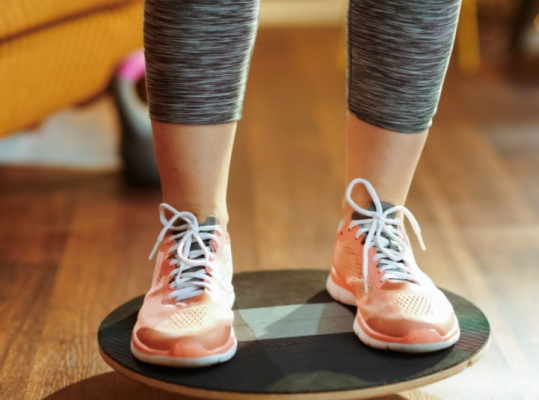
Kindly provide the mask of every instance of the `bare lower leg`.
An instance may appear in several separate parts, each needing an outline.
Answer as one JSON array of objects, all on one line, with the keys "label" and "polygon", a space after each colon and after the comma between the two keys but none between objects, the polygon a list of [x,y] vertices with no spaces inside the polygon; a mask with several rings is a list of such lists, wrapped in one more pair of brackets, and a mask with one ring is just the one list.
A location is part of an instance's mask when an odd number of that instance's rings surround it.
[{"label": "bare lower leg", "polygon": [[226,197],[230,162],[237,122],[212,125],[187,125],[167,123],[153,120],[152,124],[158,167],[161,179],[164,202],[168,203],[180,211],[189,211],[194,213],[201,222],[211,215],[216,216],[220,224],[226,226],[228,222],[228,212],[226,202]]},{"label": "bare lower leg", "polygon": [[[347,110],[347,139],[346,162],[346,185],[355,178],[361,177],[366,179],[372,183],[381,200],[396,205],[404,205],[416,167],[423,149],[429,130],[419,133],[405,134],[384,129],[371,125],[359,119]],[[352,195],[353,200],[361,207],[369,207],[370,197],[365,189],[357,187]],[[348,218],[353,209],[343,200],[343,215]]]}]

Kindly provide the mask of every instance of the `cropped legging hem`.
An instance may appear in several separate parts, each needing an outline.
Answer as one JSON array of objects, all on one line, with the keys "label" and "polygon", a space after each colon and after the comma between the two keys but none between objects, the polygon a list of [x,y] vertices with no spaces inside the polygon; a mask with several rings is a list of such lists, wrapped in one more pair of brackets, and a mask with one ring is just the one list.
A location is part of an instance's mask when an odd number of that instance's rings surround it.
[{"label": "cropped legging hem", "polygon": [[[241,120],[247,79],[258,26],[259,0],[145,0],[144,25],[147,89],[151,119],[178,124],[219,124]],[[346,101],[348,110],[359,119],[380,128],[403,133],[419,133],[428,129],[436,112],[454,41],[461,0],[349,0],[346,27],[347,36]]]},{"label": "cropped legging hem", "polygon": [[206,115],[201,117],[193,116],[195,115],[180,117],[180,118],[173,116],[169,114],[162,115],[158,114],[152,114],[150,111],[150,118],[154,121],[182,125],[213,125],[230,123],[240,121],[242,118],[242,113],[231,114],[227,115]]},{"label": "cropped legging hem", "polygon": [[361,120],[373,126],[390,131],[406,134],[414,134],[423,133],[431,127],[432,123],[432,119],[425,123],[412,125],[400,123],[391,123],[386,120],[374,117],[370,113],[365,113],[365,114],[358,110],[352,110],[350,106],[348,106],[347,109],[352,115]]}]

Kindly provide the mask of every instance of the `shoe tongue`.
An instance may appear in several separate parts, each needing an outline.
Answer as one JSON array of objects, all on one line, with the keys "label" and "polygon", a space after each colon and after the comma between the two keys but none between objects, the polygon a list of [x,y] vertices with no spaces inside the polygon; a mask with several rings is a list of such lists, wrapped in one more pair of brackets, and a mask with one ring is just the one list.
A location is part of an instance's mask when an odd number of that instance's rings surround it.
[{"label": "shoe tongue", "polygon": [[[398,247],[397,243],[391,240],[388,235],[382,232],[382,236],[390,241],[388,248],[397,251]],[[354,211],[351,216],[352,220],[358,220],[365,219],[369,218],[369,217],[356,211]],[[384,211],[391,208],[395,206],[390,203],[385,202],[381,202],[382,211]],[[368,208],[368,210],[372,211],[376,211],[376,207],[374,203],[375,202],[371,202]],[[388,218],[395,218],[397,217],[395,212],[388,214]]]},{"label": "shoe tongue", "polygon": [[[217,221],[216,217],[212,216],[208,216],[204,222],[199,224],[199,226],[205,226],[216,225]],[[190,251],[201,249],[199,243],[195,241],[191,245]],[[210,246],[211,239],[206,239],[202,241],[204,242],[204,243],[207,247],[211,247]],[[202,255],[197,258],[202,258],[203,256]],[[205,231],[208,232],[210,231]]]},{"label": "shoe tongue", "polygon": [[201,226],[216,225],[217,223],[217,218],[214,216],[208,216],[204,222],[203,223],[199,223],[199,226]]},{"label": "shoe tongue", "polygon": [[[355,210],[352,214],[352,220],[364,219],[369,217],[356,211]],[[391,208],[395,206],[392,203],[382,202],[381,201],[382,211],[386,211],[386,210]],[[376,211],[376,207],[373,201],[369,205],[368,210],[371,211]],[[396,218],[396,213],[394,212],[388,215],[389,218]]]},{"label": "shoe tongue", "polygon": [[[208,216],[204,222],[200,222],[200,220],[198,226],[204,226],[217,225],[217,218],[214,216]],[[186,223],[184,220],[180,219],[181,220],[177,221],[173,227],[174,228],[176,228],[175,231],[179,232],[181,231],[177,229],[178,227],[185,224]]]},{"label": "shoe tongue", "polygon": [[[217,218],[214,216],[208,216],[205,221],[201,223],[199,221],[199,226],[206,226],[217,225]],[[200,246],[198,242],[194,241],[193,240],[190,247],[190,251],[196,250],[200,250]],[[210,246],[211,239],[207,239],[203,240],[204,244],[208,247]],[[178,225],[183,225],[185,221],[181,221]],[[213,233],[213,231],[204,231],[209,233]],[[204,256],[200,255],[202,256],[200,256],[196,258],[201,258]],[[176,231],[174,232],[178,233],[181,231]]]}]

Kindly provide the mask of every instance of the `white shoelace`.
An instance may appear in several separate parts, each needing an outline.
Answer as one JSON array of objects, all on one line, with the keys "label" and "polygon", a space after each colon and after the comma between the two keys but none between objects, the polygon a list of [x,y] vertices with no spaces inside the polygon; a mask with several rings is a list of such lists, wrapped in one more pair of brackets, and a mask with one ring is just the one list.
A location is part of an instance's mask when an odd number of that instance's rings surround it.
[{"label": "white shoelace", "polygon": [[[417,282],[417,278],[413,270],[404,263],[404,254],[408,246],[404,239],[403,234],[398,228],[403,225],[403,220],[389,217],[392,214],[401,211],[410,223],[422,249],[426,249],[418,222],[410,211],[405,206],[393,206],[384,211],[380,200],[373,186],[366,179],[356,178],[349,185],[346,192],[346,199],[354,210],[365,216],[365,219],[353,220],[349,225],[349,229],[359,226],[355,236],[357,238],[366,232],[363,254],[363,266],[364,288],[366,293],[368,292],[369,254],[369,248],[374,247],[376,251],[373,261],[379,261],[378,268],[383,273],[381,281],[392,280]],[[376,211],[364,209],[356,204],[350,196],[356,184],[363,184],[371,197]],[[396,249],[392,248],[392,243],[396,244]]]},{"label": "white shoelace", "polygon": [[[170,265],[175,267],[168,277],[172,280],[169,287],[174,290],[168,296],[179,302],[191,298],[201,293],[210,286],[211,277],[208,273],[209,263],[215,257],[203,241],[219,238],[211,232],[223,233],[218,225],[210,225],[200,226],[196,216],[190,212],[185,211],[181,212],[168,204],[163,203],[159,205],[160,221],[164,225],[148,259],[152,259],[168,231],[178,232],[170,236],[168,240],[177,242],[170,247],[169,253],[171,256]],[[199,249],[191,249],[193,243],[198,243]],[[167,210],[172,216],[167,219],[166,214]],[[176,224],[183,219],[184,224],[178,225]]]}]

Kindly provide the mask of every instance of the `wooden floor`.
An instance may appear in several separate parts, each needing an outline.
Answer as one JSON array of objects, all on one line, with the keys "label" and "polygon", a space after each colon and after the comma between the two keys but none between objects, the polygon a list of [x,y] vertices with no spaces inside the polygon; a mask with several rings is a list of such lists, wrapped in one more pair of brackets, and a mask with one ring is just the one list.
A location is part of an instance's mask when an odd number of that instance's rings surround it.
[{"label": "wooden floor", "polygon": [[[384,399],[539,399],[539,293],[539,86],[515,80],[501,70],[486,71],[476,78],[464,78],[452,67],[446,82],[444,95],[407,204],[420,222],[429,251],[416,253],[421,266],[440,285],[474,301],[488,314],[494,334],[489,353],[477,365],[446,381]],[[157,215],[159,191],[128,187],[117,173],[88,173],[1,167],[0,174],[0,399],[171,399],[176,397],[135,383],[114,372],[99,358],[95,335],[101,319],[116,306],[148,290],[154,264],[146,259],[159,230]],[[303,268],[327,268],[342,194],[345,100],[344,72],[338,62],[342,37],[339,31],[260,31],[254,53],[243,116],[239,125],[231,175],[229,198],[236,270]]]}]

